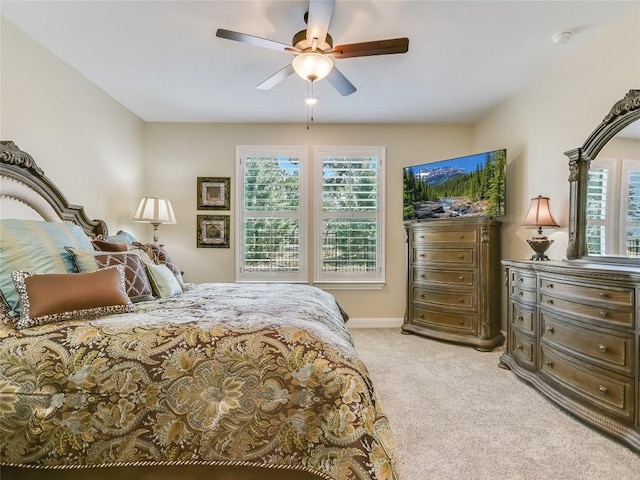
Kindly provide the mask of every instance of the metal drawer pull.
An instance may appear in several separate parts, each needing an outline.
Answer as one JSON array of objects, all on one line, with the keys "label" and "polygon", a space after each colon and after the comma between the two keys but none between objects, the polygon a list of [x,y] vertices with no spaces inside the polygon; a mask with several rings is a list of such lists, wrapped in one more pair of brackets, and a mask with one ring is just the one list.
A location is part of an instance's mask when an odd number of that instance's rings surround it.
[{"label": "metal drawer pull", "polygon": [[600,292],[599,295],[602,299],[603,298],[607,297],[607,294],[604,292]]},{"label": "metal drawer pull", "polygon": [[517,315],[517,320],[522,322],[523,321],[523,317],[524,316],[520,315],[518,317]]},{"label": "metal drawer pull", "polygon": [[460,275],[459,278],[460,281],[463,281],[464,280],[464,276]]},{"label": "metal drawer pull", "polygon": [[422,278],[426,278],[426,276],[427,275],[423,274],[418,275]]},{"label": "metal drawer pull", "polygon": [[604,395],[607,391],[607,387],[602,385],[599,385],[598,388],[599,392]]},{"label": "metal drawer pull", "polygon": [[548,299],[547,302],[548,304],[553,305],[554,301],[552,299]]},{"label": "metal drawer pull", "polygon": [[546,286],[546,288],[551,289],[555,286],[551,283],[548,283]]},{"label": "metal drawer pull", "polygon": [[518,350],[523,350],[523,349],[522,345],[518,344],[516,346],[517,351]]},{"label": "metal drawer pull", "polygon": [[603,311],[601,311],[600,310],[599,315],[601,318],[605,318],[607,316],[607,312]]},{"label": "metal drawer pull", "polygon": [[523,292],[521,291],[519,291],[518,294],[519,296],[523,296]]},{"label": "metal drawer pull", "polygon": [[424,318],[424,317],[423,313],[421,313],[417,316],[420,318]]},{"label": "metal drawer pull", "polygon": [[546,328],[545,326],[545,332],[548,333],[554,333],[554,328],[552,327],[547,326]]},{"label": "metal drawer pull", "polygon": [[545,365],[551,368],[552,366],[553,368],[553,362],[548,360],[546,362],[545,360]]},{"label": "metal drawer pull", "polygon": [[422,253],[420,254],[419,255],[420,258],[424,258],[425,256],[426,255]]},{"label": "metal drawer pull", "polygon": [[424,239],[424,235],[420,235],[419,237],[420,239]]},{"label": "metal drawer pull", "polygon": [[465,238],[464,237],[464,234],[460,234],[459,237],[461,239]]},{"label": "metal drawer pull", "polygon": [[464,325],[464,320],[460,319],[459,322],[460,325]]},{"label": "metal drawer pull", "polygon": [[524,280],[521,276],[519,279],[518,277],[518,281],[521,283],[525,281]]},{"label": "metal drawer pull", "polygon": [[459,254],[458,257],[460,259],[464,259],[464,254]]},{"label": "metal drawer pull", "polygon": [[420,293],[419,296],[420,298],[424,298],[426,296],[422,293]]},{"label": "metal drawer pull", "polygon": [[464,303],[465,302],[464,298],[459,298],[459,303]]},{"label": "metal drawer pull", "polygon": [[608,348],[607,346],[603,344],[599,344],[598,346],[598,350],[603,353],[605,353],[606,352]]}]

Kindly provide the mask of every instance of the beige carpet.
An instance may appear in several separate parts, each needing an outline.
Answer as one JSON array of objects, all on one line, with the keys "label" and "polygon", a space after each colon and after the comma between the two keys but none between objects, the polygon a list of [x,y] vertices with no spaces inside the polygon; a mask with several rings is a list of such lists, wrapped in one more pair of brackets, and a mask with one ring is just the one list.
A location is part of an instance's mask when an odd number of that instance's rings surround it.
[{"label": "beige carpet", "polygon": [[595,431],[570,415],[561,411],[532,388],[517,379],[513,373],[498,367],[501,349],[483,354],[471,347],[442,342],[413,335],[402,335],[399,329],[352,329],[355,345],[369,370],[383,408],[387,414],[396,437],[400,480],[461,480],[516,479],[573,480],[608,479],[625,480],[640,479],[640,456],[621,444]]}]

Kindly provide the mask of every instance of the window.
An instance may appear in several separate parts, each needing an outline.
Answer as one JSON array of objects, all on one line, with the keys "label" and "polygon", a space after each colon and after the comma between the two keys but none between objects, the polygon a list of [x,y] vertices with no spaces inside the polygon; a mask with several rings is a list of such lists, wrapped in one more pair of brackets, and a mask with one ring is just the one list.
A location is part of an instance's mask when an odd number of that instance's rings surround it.
[{"label": "window", "polygon": [[[316,188],[312,190],[306,177],[307,147],[251,146],[237,146],[236,198],[237,212],[236,230],[238,281],[263,281],[308,282],[310,277],[308,265],[311,258],[315,259],[314,281],[333,288],[381,288],[384,283],[384,159],[385,151],[383,147],[319,147],[315,149],[314,170]],[[307,201],[311,202],[315,211],[314,237],[307,236]]]},{"label": "window", "polygon": [[621,253],[631,257],[640,257],[640,161],[636,160],[623,160],[621,172],[622,181],[621,194],[621,216],[620,220],[621,224],[620,246],[619,248]]},{"label": "window", "polygon": [[237,221],[236,236],[238,248],[238,281],[263,281],[306,282],[308,278],[306,264],[306,226],[303,215],[306,211],[304,190],[307,149],[303,147],[258,147],[238,146],[237,151]]},{"label": "window", "polygon": [[589,171],[589,177],[587,193],[587,226],[586,231],[587,251],[588,255],[621,255],[635,257],[640,257],[640,161],[634,160],[607,159],[599,158],[592,162]]},{"label": "window", "polygon": [[385,149],[381,147],[316,147],[314,157],[316,184],[316,230],[319,234],[315,252],[315,283],[333,283],[332,287],[337,288],[341,285],[357,283],[359,287],[374,286],[381,287],[385,279],[384,262],[384,168]]},{"label": "window", "polygon": [[587,191],[587,202],[586,217],[587,221],[586,234],[587,251],[589,255],[601,255],[612,252],[612,244],[606,237],[606,233],[615,231],[614,221],[616,217],[608,211],[614,203],[612,198],[613,190],[609,188],[612,178],[615,178],[615,162],[602,159],[591,163]]}]

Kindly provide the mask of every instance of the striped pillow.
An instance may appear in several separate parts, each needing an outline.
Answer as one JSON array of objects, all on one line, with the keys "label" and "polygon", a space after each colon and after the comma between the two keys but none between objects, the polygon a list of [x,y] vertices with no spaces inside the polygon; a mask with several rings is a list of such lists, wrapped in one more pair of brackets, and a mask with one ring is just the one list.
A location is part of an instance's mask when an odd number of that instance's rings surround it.
[{"label": "striped pillow", "polygon": [[12,271],[26,271],[34,273],[71,273],[76,270],[70,253],[63,247],[68,246],[90,250],[93,248],[90,240],[81,227],[71,224],[30,220],[2,219],[0,223],[0,289],[10,309],[9,315],[13,317],[18,316],[20,299],[12,278]]}]

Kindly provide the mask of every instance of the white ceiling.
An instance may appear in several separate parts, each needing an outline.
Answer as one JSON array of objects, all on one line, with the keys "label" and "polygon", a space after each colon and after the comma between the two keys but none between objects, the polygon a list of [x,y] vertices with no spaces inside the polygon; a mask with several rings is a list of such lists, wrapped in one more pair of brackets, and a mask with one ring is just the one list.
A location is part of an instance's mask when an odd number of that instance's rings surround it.
[{"label": "white ceiling", "polygon": [[[152,1],[1,1],[0,8],[3,16],[146,121],[187,122],[306,122],[306,81],[294,75],[270,90],[259,90],[254,87],[286,65],[293,58],[290,54],[218,38],[214,34],[219,27],[290,44],[293,34],[305,28],[303,17],[308,8],[308,0]],[[329,31],[336,45],[407,36],[411,40],[407,54],[334,60],[339,69],[359,90],[344,98],[325,81],[317,82],[314,93],[321,99],[314,111],[315,123],[413,123],[422,122],[471,123],[518,91],[543,76],[570,55],[585,46],[598,32],[638,6],[638,1],[504,1],[336,0]],[[553,45],[552,34],[567,30],[575,33],[568,44]]]}]

